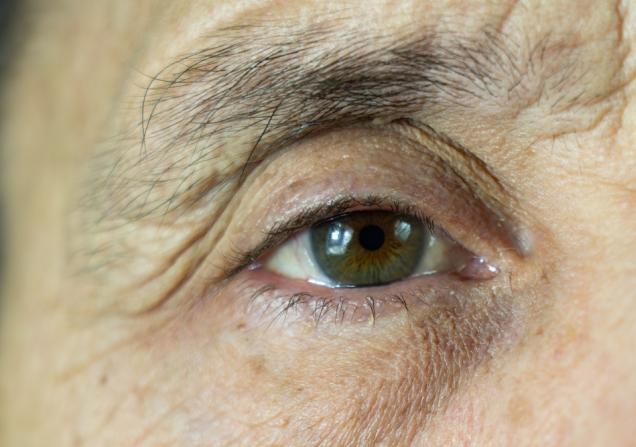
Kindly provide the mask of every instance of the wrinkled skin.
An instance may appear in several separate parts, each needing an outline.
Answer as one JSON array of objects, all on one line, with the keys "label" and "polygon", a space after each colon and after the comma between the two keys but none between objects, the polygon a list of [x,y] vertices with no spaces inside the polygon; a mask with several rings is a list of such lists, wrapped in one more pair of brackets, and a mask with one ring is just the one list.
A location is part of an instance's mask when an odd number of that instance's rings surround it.
[{"label": "wrinkled skin", "polygon": [[[636,133],[636,1],[493,2],[406,0],[292,1],[100,1],[36,2],[7,80],[4,104],[2,185],[7,207],[8,269],[2,295],[0,366],[0,445],[5,446],[430,445],[503,446],[627,446],[635,444],[636,384]],[[373,35],[400,36],[428,29],[440,30],[440,42],[460,34],[470,41],[488,28],[503,34],[525,61],[519,83],[502,87],[511,94],[473,100],[469,106],[450,106],[425,117],[428,125],[452,137],[493,168],[497,182],[468,159],[448,150],[442,158],[472,183],[473,197],[516,222],[516,239],[506,243],[491,220],[478,223],[462,200],[445,200],[422,172],[404,140],[369,128],[328,130],[257,166],[239,189],[219,193],[173,218],[119,216],[109,226],[92,216],[135,193],[134,187],[104,186],[94,160],[99,152],[108,167],[121,158],[124,166],[140,155],[138,141],[112,138],[139,123],[140,97],[150,78],[174,59],[214,40],[228,26],[265,22],[267,31],[284,25],[302,29],[326,21],[334,22],[329,45],[339,48],[349,45],[339,28],[374,45]],[[231,247],[256,245],[260,226],[272,216],[283,216],[292,202],[328,200],[333,189],[385,188],[430,204],[439,224],[477,253],[487,255],[500,269],[499,277],[475,283],[439,279],[419,288],[454,291],[469,304],[408,305],[408,309],[390,309],[372,321],[280,319],[252,310],[245,281],[261,281],[245,270],[224,281]],[[197,174],[212,176],[238,160],[243,141],[236,139]],[[174,160],[169,156],[152,159],[148,166],[154,173]],[[427,135],[410,130],[410,142],[423,145]],[[534,47],[544,50],[543,56],[531,56]],[[166,193],[159,184],[149,195]],[[90,261],[78,253],[93,252]]]}]

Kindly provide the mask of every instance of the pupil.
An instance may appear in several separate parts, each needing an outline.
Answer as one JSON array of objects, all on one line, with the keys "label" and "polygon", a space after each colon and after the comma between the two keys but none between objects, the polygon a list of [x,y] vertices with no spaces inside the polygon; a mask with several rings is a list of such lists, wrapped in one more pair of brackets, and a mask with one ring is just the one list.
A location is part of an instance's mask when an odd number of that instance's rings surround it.
[{"label": "pupil", "polygon": [[385,235],[383,230],[379,227],[375,225],[368,225],[361,230],[359,234],[359,242],[361,246],[365,249],[369,251],[373,251],[377,250],[382,247],[385,241]]}]

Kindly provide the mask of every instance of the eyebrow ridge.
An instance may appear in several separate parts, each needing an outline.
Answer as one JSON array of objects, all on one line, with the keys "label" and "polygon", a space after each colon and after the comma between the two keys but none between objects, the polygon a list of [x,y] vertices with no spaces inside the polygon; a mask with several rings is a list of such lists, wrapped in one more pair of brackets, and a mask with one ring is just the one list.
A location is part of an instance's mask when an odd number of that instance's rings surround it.
[{"label": "eyebrow ridge", "polygon": [[[144,181],[151,189],[171,178],[175,184],[172,195],[148,202],[149,190],[128,202],[125,207],[148,215],[159,209],[165,212],[184,203],[196,203],[199,198],[230,180],[242,181],[254,166],[274,152],[316,132],[377,120],[392,120],[419,113],[430,116],[458,107],[472,107],[510,94],[508,86],[518,84],[521,73],[513,50],[504,36],[494,30],[484,30],[480,39],[441,34],[424,29],[416,35],[364,37],[341,31],[327,25],[318,25],[311,29],[291,29],[261,25],[246,25],[229,28],[205,39],[212,44],[177,59],[151,78],[144,90],[141,108],[141,144],[138,161],[130,169],[151,166]],[[196,166],[229,152],[236,163],[213,175],[201,175]],[[179,154],[168,168],[156,162],[175,150]]]}]

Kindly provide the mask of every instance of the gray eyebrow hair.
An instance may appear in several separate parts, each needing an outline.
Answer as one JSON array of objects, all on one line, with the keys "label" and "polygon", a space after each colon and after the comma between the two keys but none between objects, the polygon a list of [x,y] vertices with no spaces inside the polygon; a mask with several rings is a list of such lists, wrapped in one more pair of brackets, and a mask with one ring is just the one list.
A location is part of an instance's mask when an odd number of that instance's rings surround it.
[{"label": "gray eyebrow hair", "polygon": [[[301,30],[260,24],[225,29],[207,39],[211,44],[198,51],[182,56],[152,77],[143,94],[140,124],[140,153],[133,167],[147,174],[137,181],[147,185],[147,189],[117,205],[119,213],[149,215],[159,210],[165,212],[184,202],[192,202],[231,179],[242,180],[251,168],[270,154],[315,132],[367,122],[397,119],[418,113],[428,117],[452,109],[518,103],[518,107],[535,96],[531,73],[538,76],[537,59],[543,59],[547,43],[541,42],[524,53],[496,30],[483,29],[479,36],[469,37],[423,30],[416,35],[371,37],[338,31],[333,25]],[[236,155],[237,163],[220,172],[203,175],[201,165],[230,152]],[[152,195],[151,191],[160,185],[164,191],[171,182],[174,187],[168,196]],[[180,154],[166,166],[157,162],[176,150]],[[133,175],[122,175],[122,182],[130,182]],[[118,189],[112,184],[107,188],[111,191]],[[563,82],[564,76],[555,81]]]}]

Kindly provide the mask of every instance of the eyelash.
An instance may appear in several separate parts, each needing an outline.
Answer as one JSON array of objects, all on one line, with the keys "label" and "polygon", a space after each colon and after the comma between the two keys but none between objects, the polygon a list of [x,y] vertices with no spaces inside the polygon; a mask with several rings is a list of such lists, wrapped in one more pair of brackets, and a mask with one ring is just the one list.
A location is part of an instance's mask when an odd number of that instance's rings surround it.
[{"label": "eyelash", "polygon": [[[345,297],[331,298],[316,296],[308,292],[301,292],[286,296],[281,296],[273,300],[266,298],[269,302],[262,312],[261,318],[265,318],[270,311],[273,315],[270,319],[270,326],[281,319],[285,320],[291,312],[298,312],[301,306],[310,306],[311,317],[316,325],[333,313],[333,323],[343,323],[348,314],[351,323],[355,321],[356,313],[361,306],[366,307],[366,314],[362,314],[360,320],[375,324],[379,306],[390,304],[407,312],[410,310],[407,301],[407,294],[403,292],[394,294],[387,297],[375,297],[371,295],[366,296],[363,303],[352,302]],[[258,291],[252,295],[250,302],[252,304],[269,292],[276,291],[276,288],[272,285]],[[270,309],[273,303],[275,305],[274,309]],[[417,295],[413,292],[408,293],[410,294]]]},{"label": "eyelash", "polygon": [[[270,326],[281,320],[286,321],[291,314],[311,319],[317,325],[329,318],[335,323],[351,322],[375,324],[376,319],[390,311],[410,311],[410,303],[430,301],[434,306],[440,302],[437,298],[454,298],[457,292],[438,278],[411,278],[384,286],[354,289],[337,289],[325,290],[321,287],[307,285],[306,289],[299,292],[285,291],[279,282],[267,277],[261,278],[250,276],[245,285],[252,290],[249,298],[248,313],[258,312],[260,321],[267,318]],[[324,204],[301,211],[297,216],[289,221],[275,224],[266,232],[263,242],[254,249],[244,253],[235,253],[234,257],[237,267],[233,269],[231,275],[235,275],[243,271],[253,274],[265,274],[262,259],[267,257],[269,252],[300,232],[320,222],[354,211],[383,210],[413,217],[426,225],[427,229],[437,235],[445,237],[461,246],[440,226],[414,206],[393,198],[377,196],[368,196],[361,198],[345,196]],[[461,276],[455,276],[455,283],[463,283]],[[427,286],[417,285],[416,281],[425,281]],[[437,276],[448,278],[451,274],[441,274]]]},{"label": "eyelash", "polygon": [[234,252],[231,258],[235,266],[226,274],[228,278],[247,268],[258,268],[259,259],[270,250],[276,247],[302,230],[310,227],[328,219],[336,218],[353,211],[375,211],[379,210],[388,211],[415,218],[426,226],[427,230],[434,234],[448,238],[454,241],[447,233],[428,216],[424,215],[417,207],[394,198],[371,195],[361,198],[350,196],[343,196],[328,203],[308,208],[299,212],[293,219],[275,224],[265,232],[264,240],[254,249],[244,252]]},{"label": "eyelash", "polygon": [[255,315],[259,322],[267,321],[267,327],[271,327],[278,322],[284,322],[290,317],[297,317],[301,322],[312,321],[316,325],[328,321],[338,324],[347,322],[352,323],[374,325],[380,318],[400,312],[410,313],[413,306],[419,304],[423,304],[429,308],[443,308],[451,304],[460,302],[460,297],[469,294],[456,291],[448,287],[422,286],[406,286],[400,291],[365,293],[356,297],[348,297],[342,296],[328,297],[306,291],[291,293],[283,293],[276,285],[268,284],[257,289],[250,297],[247,309],[248,314]]}]

